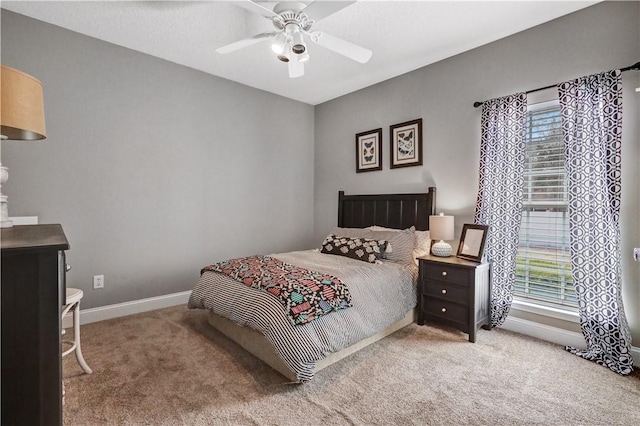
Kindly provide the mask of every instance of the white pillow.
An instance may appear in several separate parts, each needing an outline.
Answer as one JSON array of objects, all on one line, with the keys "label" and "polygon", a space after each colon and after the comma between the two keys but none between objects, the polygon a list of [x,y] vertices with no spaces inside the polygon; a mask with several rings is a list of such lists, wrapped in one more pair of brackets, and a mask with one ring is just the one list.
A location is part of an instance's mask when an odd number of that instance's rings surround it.
[{"label": "white pillow", "polygon": [[430,231],[415,231],[416,237],[416,245],[414,251],[415,257],[423,256],[429,254],[430,254],[431,246]]},{"label": "white pillow", "polygon": [[[418,261],[416,258],[430,254],[431,244],[430,235],[429,231],[421,231],[415,230],[415,237],[416,237],[414,250],[413,255],[416,265],[418,265]],[[391,228],[387,228],[379,226],[374,225],[366,228],[373,231],[394,231],[398,232],[402,230]]]}]

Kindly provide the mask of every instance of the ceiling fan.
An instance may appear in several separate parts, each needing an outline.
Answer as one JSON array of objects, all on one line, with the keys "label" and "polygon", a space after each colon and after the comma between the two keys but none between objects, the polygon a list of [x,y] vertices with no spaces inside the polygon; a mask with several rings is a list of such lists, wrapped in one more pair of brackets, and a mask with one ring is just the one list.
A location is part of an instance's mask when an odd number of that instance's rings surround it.
[{"label": "ceiling fan", "polygon": [[304,63],[310,59],[306,41],[310,40],[314,43],[361,63],[365,63],[372,57],[372,51],[321,31],[311,31],[312,26],[317,22],[356,2],[354,1],[321,1],[317,0],[307,5],[300,2],[288,1],[278,2],[272,10],[250,0],[238,3],[238,5],[271,20],[277,31],[261,33],[245,39],[217,48],[216,52],[226,54],[271,39],[271,47],[279,60],[288,64],[289,78],[296,78],[304,75]]}]

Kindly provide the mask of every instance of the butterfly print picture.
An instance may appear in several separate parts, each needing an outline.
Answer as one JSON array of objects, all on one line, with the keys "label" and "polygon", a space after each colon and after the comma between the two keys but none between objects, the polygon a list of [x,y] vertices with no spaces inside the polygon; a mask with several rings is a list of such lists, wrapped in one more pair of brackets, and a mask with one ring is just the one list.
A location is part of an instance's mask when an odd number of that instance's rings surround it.
[{"label": "butterfly print picture", "polygon": [[369,171],[382,170],[382,128],[356,134],[356,171],[357,173]]},{"label": "butterfly print picture", "polygon": [[413,158],[414,154],[414,142],[413,138],[414,132],[412,131],[406,132],[398,133],[398,137],[397,144],[398,147],[399,159],[406,158]]},{"label": "butterfly print picture", "polygon": [[372,140],[368,142],[365,141],[364,144],[364,153],[363,151],[365,165],[371,163],[373,160],[375,152],[374,141]]},{"label": "butterfly print picture", "polygon": [[390,162],[391,168],[405,167],[422,165],[422,118],[390,126]]}]

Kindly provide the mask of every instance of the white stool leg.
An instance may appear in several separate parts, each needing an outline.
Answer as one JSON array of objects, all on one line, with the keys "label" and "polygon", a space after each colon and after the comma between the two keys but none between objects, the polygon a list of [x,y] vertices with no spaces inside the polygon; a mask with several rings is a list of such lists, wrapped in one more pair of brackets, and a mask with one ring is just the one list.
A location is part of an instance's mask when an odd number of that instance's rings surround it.
[{"label": "white stool leg", "polygon": [[78,301],[76,305],[73,309],[74,335],[75,351],[75,355],[77,360],[81,367],[87,374],[91,374],[92,372],[91,368],[88,366],[83,357],[81,349],[80,336],[80,320],[79,316],[80,310],[80,301]]}]

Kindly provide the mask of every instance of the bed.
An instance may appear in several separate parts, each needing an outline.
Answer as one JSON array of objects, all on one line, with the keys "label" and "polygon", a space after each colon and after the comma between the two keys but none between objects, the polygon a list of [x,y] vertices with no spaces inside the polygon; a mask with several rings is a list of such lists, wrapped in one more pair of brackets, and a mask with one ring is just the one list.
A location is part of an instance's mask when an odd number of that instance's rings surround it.
[{"label": "bed", "polygon": [[335,311],[304,324],[294,325],[290,323],[280,302],[266,292],[250,287],[215,271],[203,271],[189,299],[189,308],[209,309],[208,323],[293,382],[306,382],[312,379],[315,373],[353,353],[413,322],[415,318],[417,270],[415,263],[396,260],[406,258],[402,245],[407,238],[428,235],[428,216],[435,213],[435,188],[430,187],[426,193],[408,194],[348,195],[339,191],[338,224],[330,233],[357,237],[375,235],[390,241],[396,249],[382,262],[369,263],[347,257],[330,255],[314,250],[273,254],[272,258],[307,269],[334,275],[343,280],[351,294],[352,307]]}]

